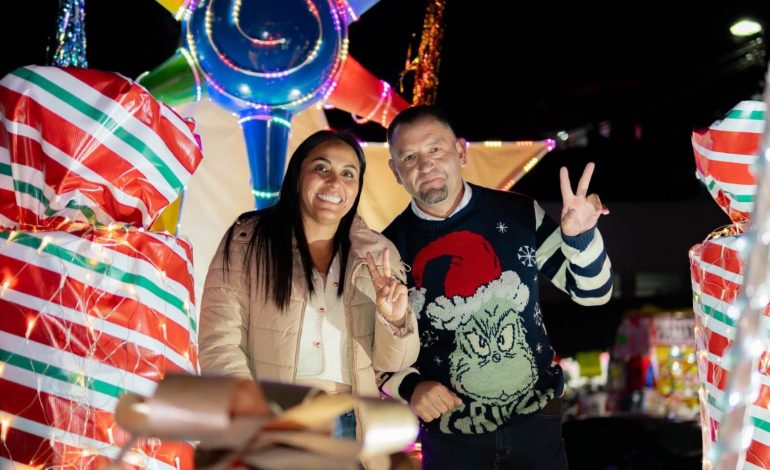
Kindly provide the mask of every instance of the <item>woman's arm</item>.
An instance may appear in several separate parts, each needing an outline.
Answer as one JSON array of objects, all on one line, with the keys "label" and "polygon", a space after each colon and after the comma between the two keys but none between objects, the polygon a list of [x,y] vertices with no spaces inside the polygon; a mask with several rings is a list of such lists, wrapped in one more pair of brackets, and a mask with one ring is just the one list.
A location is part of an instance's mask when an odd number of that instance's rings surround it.
[{"label": "woman's arm", "polygon": [[223,239],[210,265],[205,282],[202,299],[199,338],[199,359],[203,373],[247,377],[252,378],[248,347],[249,309],[249,285],[243,269],[243,261],[246,251],[246,244],[234,242],[230,244],[230,262],[226,270],[224,260],[224,252],[225,240]]}]

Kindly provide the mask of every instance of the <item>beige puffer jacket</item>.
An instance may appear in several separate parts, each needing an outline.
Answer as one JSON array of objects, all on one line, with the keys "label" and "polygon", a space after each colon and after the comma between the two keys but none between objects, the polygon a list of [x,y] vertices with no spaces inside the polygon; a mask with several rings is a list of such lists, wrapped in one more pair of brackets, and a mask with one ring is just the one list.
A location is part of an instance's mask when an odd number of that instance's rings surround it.
[{"label": "beige puffer jacket", "polygon": [[[300,334],[307,297],[307,290],[298,253],[295,253],[290,305],[285,312],[278,310],[272,301],[260,293],[256,282],[248,282],[243,271],[243,262],[254,225],[254,221],[237,222],[230,248],[229,271],[224,271],[224,238],[210,265],[203,292],[199,337],[199,359],[203,373],[246,377],[289,383],[295,383]],[[366,253],[371,252],[375,260],[382,260],[382,250],[389,248],[392,274],[405,283],[405,273],[396,248],[382,235],[368,228],[361,218],[356,217],[350,231],[351,248],[348,260],[343,298],[347,321],[348,333],[351,337],[349,356],[353,393],[362,396],[379,396],[375,377],[378,372],[397,372],[413,364],[419,352],[419,340],[414,312],[409,307],[404,328],[394,328],[376,311],[374,287],[366,265]],[[360,439],[367,422],[365,414],[357,410],[357,434]],[[384,468],[381,463],[366,462],[368,468]],[[255,278],[253,263],[251,280]]]}]

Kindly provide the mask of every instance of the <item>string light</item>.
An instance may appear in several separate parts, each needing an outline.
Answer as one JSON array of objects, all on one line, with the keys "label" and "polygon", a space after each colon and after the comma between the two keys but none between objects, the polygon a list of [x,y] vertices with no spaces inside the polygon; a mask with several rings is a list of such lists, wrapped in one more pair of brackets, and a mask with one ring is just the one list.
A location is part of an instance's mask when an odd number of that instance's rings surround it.
[{"label": "string light", "polygon": [[10,279],[5,279],[0,287],[0,297],[2,297],[5,295],[11,284],[11,280]]},{"label": "string light", "polygon": [[43,237],[41,242],[37,250],[37,253],[40,254],[52,240],[52,236],[47,235]]},{"label": "string light", "polygon": [[439,81],[438,73],[441,45],[443,38],[443,14],[446,4],[446,0],[430,0],[427,5],[420,44],[417,55],[414,59],[410,60],[411,52],[411,44],[407,53],[407,65],[401,75],[400,81],[402,85],[406,74],[413,71],[415,75],[412,97],[412,105],[426,105],[435,103]]},{"label": "string light", "polygon": [[264,199],[274,199],[279,197],[280,196],[280,192],[276,191],[264,191],[256,190],[252,189],[252,195],[257,198]]},{"label": "string light", "polygon": [[27,326],[25,334],[25,336],[28,340],[34,328],[37,321],[37,317],[28,317],[27,320]]},{"label": "string light", "polygon": [[523,169],[525,173],[530,171],[539,161],[539,157],[533,157],[524,165]]},{"label": "string light", "polygon": [[373,109],[364,117],[360,117],[351,112],[352,119],[358,124],[363,124],[372,120],[373,117],[378,113],[381,108],[383,109],[383,115],[381,121],[385,126],[387,109],[389,108],[392,102],[392,90],[389,84],[385,81],[381,81],[382,91],[378,100]]},{"label": "string light", "polygon": [[9,417],[3,416],[0,420],[0,439],[2,442],[6,442],[9,428],[11,423],[11,419]]},{"label": "string light", "polygon": [[202,87],[201,78],[198,71],[198,67],[194,59],[190,54],[185,48],[179,48],[179,51],[186,61],[191,71],[192,71],[195,82],[195,102],[201,101],[202,96]]},{"label": "string light", "polygon": [[288,128],[291,129],[291,122],[279,116],[257,114],[255,115],[251,115],[241,118],[237,121],[239,125],[252,120],[260,120],[269,122],[279,124]]},{"label": "string light", "polygon": [[57,22],[57,47],[53,57],[53,65],[65,67],[69,66],[87,68],[86,51],[85,10],[85,0],[60,0],[60,10]]},{"label": "string light", "polygon": [[5,243],[7,244],[11,244],[14,240],[18,232],[14,230],[12,230],[9,234],[7,239]]},{"label": "string light", "polygon": [[348,22],[351,23],[357,21],[358,17],[356,13],[351,6],[348,1],[338,1],[338,6],[346,15],[349,20]]},{"label": "string light", "polygon": [[107,427],[108,442],[109,440],[110,445],[116,445],[113,433],[113,429],[114,425]]}]

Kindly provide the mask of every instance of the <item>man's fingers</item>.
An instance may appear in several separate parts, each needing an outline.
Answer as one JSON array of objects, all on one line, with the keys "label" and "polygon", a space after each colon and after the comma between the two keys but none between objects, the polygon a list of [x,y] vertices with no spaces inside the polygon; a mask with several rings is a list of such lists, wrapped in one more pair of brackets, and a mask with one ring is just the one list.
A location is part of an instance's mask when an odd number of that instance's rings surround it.
[{"label": "man's fingers", "polygon": [[599,196],[596,194],[590,194],[586,199],[593,208],[597,213],[604,213],[604,211],[607,211],[606,207],[604,207],[601,201]]},{"label": "man's fingers", "polygon": [[460,399],[457,396],[446,388],[445,388],[438,394],[438,398],[441,402],[441,409],[443,413],[452,409],[459,404],[456,402]]},{"label": "man's fingers", "polygon": [[586,196],[592,175],[595,167],[595,163],[588,163],[585,168],[581,177],[578,184],[577,189],[575,194],[578,196]]},{"label": "man's fingers", "polygon": [[569,175],[568,171],[566,167],[561,167],[560,172],[560,187],[562,198],[565,203],[573,197],[574,195],[571,188],[571,184],[569,179]]},{"label": "man's fingers", "polygon": [[450,391],[449,393],[450,393],[453,398],[454,406],[451,408],[462,405],[463,403],[462,401],[457,395]]},{"label": "man's fingers", "polygon": [[419,400],[413,407],[416,414],[424,421],[428,422],[436,418],[440,417],[442,413],[434,404],[427,395]]}]

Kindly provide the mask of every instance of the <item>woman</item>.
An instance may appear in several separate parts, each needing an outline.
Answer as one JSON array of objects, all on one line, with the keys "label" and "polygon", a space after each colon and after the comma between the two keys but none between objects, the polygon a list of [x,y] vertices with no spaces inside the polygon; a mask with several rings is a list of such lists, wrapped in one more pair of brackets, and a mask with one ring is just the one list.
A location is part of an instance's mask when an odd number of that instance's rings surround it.
[{"label": "woman", "polygon": [[[315,386],[332,393],[347,392],[364,396],[378,396],[375,373],[398,371],[415,363],[419,349],[415,315],[408,306],[404,272],[397,251],[387,239],[368,228],[356,214],[366,165],[362,149],[351,136],[321,130],[307,138],[292,155],[280,193],[279,202],[273,207],[242,215],[227,232],[210,266],[203,293],[200,333],[200,361],[203,372],[252,377],[258,379]],[[338,422],[338,435],[361,437],[367,418],[356,411],[356,421],[351,413]]]}]

